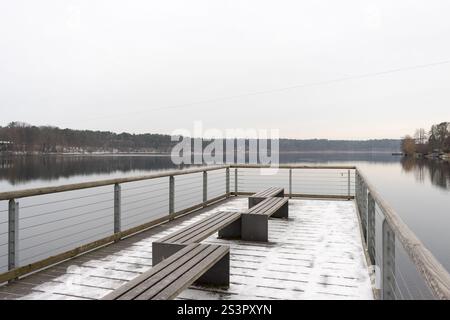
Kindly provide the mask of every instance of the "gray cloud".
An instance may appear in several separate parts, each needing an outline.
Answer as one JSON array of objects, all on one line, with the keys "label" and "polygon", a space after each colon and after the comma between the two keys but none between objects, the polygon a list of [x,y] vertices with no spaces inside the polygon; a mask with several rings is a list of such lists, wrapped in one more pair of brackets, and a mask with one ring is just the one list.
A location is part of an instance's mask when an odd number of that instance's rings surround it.
[{"label": "gray cloud", "polygon": [[[118,131],[169,133],[178,128],[192,128],[194,120],[202,120],[205,127],[226,128],[279,128],[282,136],[303,138],[314,137],[345,138],[398,137],[419,127],[450,119],[450,64],[304,87],[301,85],[441,61],[450,59],[449,1],[402,0],[294,1],[207,1],[116,1],[47,1],[38,1],[3,1],[0,5],[0,126],[16,119],[39,124]],[[253,92],[270,91],[296,85],[301,87],[259,95],[245,95]]]}]

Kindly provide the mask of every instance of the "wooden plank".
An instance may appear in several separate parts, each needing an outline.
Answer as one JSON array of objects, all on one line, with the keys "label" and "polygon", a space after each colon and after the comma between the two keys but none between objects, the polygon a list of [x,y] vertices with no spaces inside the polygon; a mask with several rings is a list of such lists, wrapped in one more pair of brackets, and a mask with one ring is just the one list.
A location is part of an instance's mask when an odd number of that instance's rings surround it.
[{"label": "wooden plank", "polygon": [[198,233],[194,235],[190,235],[182,239],[183,243],[199,242],[205,239],[216,232],[229,225],[240,218],[241,214],[237,213],[233,215],[231,215],[225,220],[211,228],[206,230],[201,233]]},{"label": "wooden plank", "polygon": [[1,293],[0,291],[0,300],[13,300],[18,299],[22,297],[22,295],[19,295],[7,293]]},{"label": "wooden plank", "polygon": [[[193,250],[187,253],[180,259],[178,259],[162,270],[162,271],[155,274],[143,282],[136,286],[131,290],[119,298],[119,300],[128,300],[135,299],[144,294],[151,295],[155,295],[160,291],[160,287],[165,287],[162,283],[166,282],[174,276],[180,269],[184,270],[195,264],[199,256],[206,256],[210,254],[214,248],[209,245],[199,245]],[[169,257],[168,259],[172,260],[172,257]]]},{"label": "wooden plank", "polygon": [[[162,291],[166,290],[167,287],[178,279],[182,275],[190,270],[195,268],[199,263],[199,262],[207,257],[216,250],[217,246],[207,245],[202,245],[204,248],[204,250],[196,255],[184,264],[177,264],[178,268],[169,274],[165,277],[156,281],[152,287],[145,290],[141,290],[140,294],[133,299],[140,300],[150,300],[155,296]],[[185,288],[192,284],[194,280],[187,279],[184,283],[178,283],[178,290],[181,291]],[[203,270],[202,274],[207,270]]]},{"label": "wooden plank", "polygon": [[[260,208],[265,207],[269,204],[270,204],[270,200],[271,199],[267,198],[263,200],[262,201],[255,205],[247,211],[252,211],[250,210],[256,211]],[[256,208],[256,209],[253,208],[257,207]]]},{"label": "wooden plank", "polygon": [[195,223],[180,230],[170,234],[158,240],[157,242],[171,242],[171,243],[175,242],[181,237],[186,234],[193,232],[202,227],[211,223],[214,223],[217,219],[221,219],[222,218],[227,214],[229,213],[226,212],[220,212],[216,215],[211,215]]},{"label": "wooden plank", "polygon": [[280,203],[275,203],[270,207],[268,211],[264,212],[261,212],[260,210],[259,214],[264,214],[270,216],[272,215],[280,209],[287,201],[286,202]]},{"label": "wooden plank", "polygon": [[41,290],[36,290],[36,285],[19,282],[20,283],[11,283],[11,284],[0,287],[0,292],[3,293],[11,294],[24,295],[28,294],[33,291],[43,291]]},{"label": "wooden plank", "polygon": [[241,215],[240,213],[231,213],[219,221],[212,225],[201,228],[190,234],[183,236],[183,238],[178,239],[177,243],[183,243],[183,244],[195,242],[199,242],[235,221],[239,219]]},{"label": "wooden plank", "polygon": [[46,274],[39,273],[37,273],[28,276],[22,279],[21,279],[19,283],[23,283],[33,285],[40,285],[45,283],[54,282],[63,282],[60,280],[55,280],[59,277],[55,276]]},{"label": "wooden plank", "polygon": [[164,290],[155,295],[152,295],[145,293],[138,297],[137,300],[149,300],[150,296],[154,300],[165,300],[172,299],[203,275],[207,271],[229,252],[229,248],[222,246],[213,246],[212,251],[206,255],[206,250],[203,258],[203,254],[196,256],[196,258],[192,260],[192,267],[188,269],[183,265],[183,269],[171,274],[170,277],[177,280],[172,282],[167,281],[167,285]]},{"label": "wooden plank", "polygon": [[228,212],[221,212],[221,213],[206,218],[192,225],[182,229],[159,240],[156,242],[179,243],[186,243],[181,239],[189,235],[197,234],[203,231],[208,228],[213,227],[229,217],[235,213]]},{"label": "wooden plank", "polygon": [[159,273],[162,275],[166,275],[174,269],[172,268],[177,266],[176,262],[178,261],[182,263],[188,260],[190,257],[189,252],[192,256],[205,249],[199,244],[193,244],[188,246],[187,246],[170,257],[171,258],[166,259],[157,265],[141,275],[130,281],[125,285],[117,289],[103,298],[103,300],[111,300],[122,299],[122,297],[132,291],[146,281]]},{"label": "wooden plank", "polygon": [[268,189],[261,191],[260,191],[254,194],[253,197],[264,197],[267,190]]},{"label": "wooden plank", "polygon": [[[185,243],[183,239],[190,236],[195,235],[209,229],[213,228],[228,217],[227,215],[221,215],[215,219],[211,220],[206,224],[202,224],[201,226],[193,228],[189,228],[185,230],[180,230],[183,232],[178,233],[174,233],[174,234],[170,241],[165,241],[163,242],[178,243]],[[164,241],[160,241],[158,242],[162,242]]]},{"label": "wooden plank", "polygon": [[[217,246],[205,245],[199,245],[195,251],[191,250],[190,254],[185,254],[185,259],[174,262],[170,264],[170,268],[165,267],[164,272],[152,276],[119,298],[119,300],[124,300],[139,299],[140,296],[141,299],[148,300],[165,288],[169,282],[170,284],[177,279],[180,273],[182,274],[197,264],[199,257],[204,258],[214,251]],[[167,260],[172,260],[172,256],[166,259]],[[166,273],[166,269],[168,269]]]},{"label": "wooden plank", "polygon": [[269,198],[265,200],[264,200],[248,210],[247,213],[255,213],[255,214],[261,211],[265,211],[270,210],[270,208],[277,204],[278,201],[275,198],[273,201],[273,198]]},{"label": "wooden plank", "polygon": [[269,198],[265,200],[264,200],[248,210],[246,213],[249,214],[262,214],[271,215],[283,206],[289,200],[286,198]]},{"label": "wooden plank", "polygon": [[279,195],[279,194],[284,192],[284,189],[282,188],[275,187],[271,187],[256,193],[251,197],[253,197],[257,198],[272,197]]}]

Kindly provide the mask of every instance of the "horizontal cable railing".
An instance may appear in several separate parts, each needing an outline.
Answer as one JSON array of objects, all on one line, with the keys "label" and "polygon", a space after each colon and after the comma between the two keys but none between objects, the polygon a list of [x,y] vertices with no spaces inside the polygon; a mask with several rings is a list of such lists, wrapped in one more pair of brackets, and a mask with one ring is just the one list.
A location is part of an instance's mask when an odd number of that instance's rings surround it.
[{"label": "horizontal cable railing", "polygon": [[[115,241],[158,224],[224,199],[229,195],[225,187],[227,174],[229,166],[207,166],[174,171],[158,172],[143,176],[115,179],[0,193],[0,283],[5,282]],[[208,175],[212,176],[208,182]]]},{"label": "horizontal cable railing", "polygon": [[351,199],[355,198],[361,223],[363,236],[371,263],[380,270],[381,284],[380,296],[384,299],[449,298],[449,276],[446,271],[400,219],[394,210],[387,205],[359,170],[353,166],[325,166],[281,165],[277,168],[259,165],[236,164],[232,165],[209,166],[155,173],[141,176],[0,193],[0,283],[11,280],[147,229],[155,225],[207,206],[230,196],[248,195],[267,187],[279,186],[285,189],[285,194],[290,197]]},{"label": "horizontal cable railing", "polygon": [[317,166],[281,165],[277,168],[272,168],[268,166],[244,165],[231,165],[232,175],[233,194],[242,195],[247,195],[256,192],[262,188],[273,187],[280,187],[285,188],[287,195],[292,197],[331,198],[335,198],[350,199],[354,197],[355,189],[355,167],[347,166]]},{"label": "horizontal cable railing", "polygon": [[381,284],[379,292],[380,298],[385,300],[396,299],[450,299],[450,276],[448,272],[400,218],[393,208],[389,206],[370,183],[361,171],[357,169],[355,178],[356,184],[356,201],[365,242],[371,262],[378,269]]}]

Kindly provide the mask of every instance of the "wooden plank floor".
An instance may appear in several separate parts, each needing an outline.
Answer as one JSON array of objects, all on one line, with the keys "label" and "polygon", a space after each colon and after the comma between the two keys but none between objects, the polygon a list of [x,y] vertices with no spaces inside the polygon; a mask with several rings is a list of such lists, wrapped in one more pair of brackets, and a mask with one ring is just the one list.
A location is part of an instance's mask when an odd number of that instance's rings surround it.
[{"label": "wooden plank floor", "polygon": [[[230,246],[231,284],[229,290],[213,290],[209,288],[191,287],[180,294],[178,299],[373,299],[372,288],[363,250],[354,201],[290,200],[289,211],[289,220],[269,219],[269,243],[258,243],[222,240],[218,239],[216,234],[208,238],[204,243],[217,244],[226,244]],[[151,268],[152,242],[175,231],[218,211],[246,211],[248,202],[246,198],[233,198],[227,201],[199,212],[165,224],[34,274],[23,278],[11,284],[0,287],[0,299],[98,299]]]}]

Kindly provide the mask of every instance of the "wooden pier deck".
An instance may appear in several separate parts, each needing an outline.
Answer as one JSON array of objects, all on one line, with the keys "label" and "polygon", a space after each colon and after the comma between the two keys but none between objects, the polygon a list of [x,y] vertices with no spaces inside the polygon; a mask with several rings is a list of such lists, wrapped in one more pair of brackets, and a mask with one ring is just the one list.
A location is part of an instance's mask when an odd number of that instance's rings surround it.
[{"label": "wooden pier deck", "polygon": [[[194,286],[181,293],[177,299],[374,299],[373,292],[363,247],[358,219],[354,201],[324,200],[292,200],[289,205],[289,220],[270,219],[269,224],[269,243],[262,243],[217,239],[217,235],[210,236],[204,243],[229,245],[231,254],[230,287],[227,291]],[[218,211],[245,211],[247,207],[247,198],[238,197],[229,199],[218,204],[151,229],[22,278],[0,288],[0,299],[100,299],[115,289],[148,270],[152,265],[152,242],[172,232]]]}]

